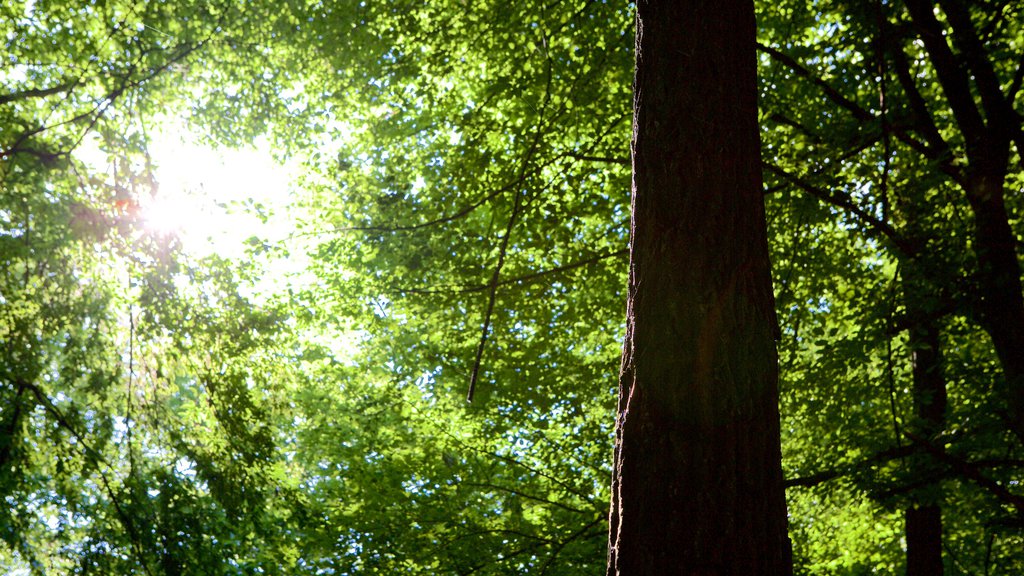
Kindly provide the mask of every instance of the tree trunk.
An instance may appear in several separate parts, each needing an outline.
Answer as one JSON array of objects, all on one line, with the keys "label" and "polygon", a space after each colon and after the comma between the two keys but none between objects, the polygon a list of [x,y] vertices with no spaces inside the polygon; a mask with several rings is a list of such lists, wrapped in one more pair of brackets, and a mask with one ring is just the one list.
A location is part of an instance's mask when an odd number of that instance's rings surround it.
[{"label": "tree trunk", "polygon": [[941,552],[942,535],[941,509],[937,504],[908,508],[905,512],[905,534],[907,545],[906,557],[907,567],[906,576],[942,576],[943,568]]},{"label": "tree trunk", "polygon": [[[902,273],[905,309],[911,324],[908,333],[907,347],[911,350],[912,366],[912,389],[915,418],[913,425],[915,437],[929,442],[944,429],[947,403],[947,392],[943,373],[940,334],[934,318],[934,303],[940,301],[935,289],[927,279],[918,255],[904,259]],[[939,576],[943,575],[942,550],[942,522],[940,502],[932,485],[919,492],[930,497],[914,497],[914,501],[905,511],[905,525],[907,576]],[[919,473],[926,476],[935,465],[934,458],[926,454],[909,461]],[[917,232],[916,211],[911,207],[907,212],[908,228]]]},{"label": "tree trunk", "polygon": [[792,573],[781,467],[777,380],[776,329],[764,216],[757,114],[754,10],[751,0],[638,2],[634,114],[632,219],[627,328],[620,379],[608,568],[609,575],[783,575]]},{"label": "tree trunk", "polygon": [[1008,162],[1008,142],[1000,141],[997,145],[987,146],[988,155],[971,167],[967,193],[974,214],[975,226],[975,252],[978,257],[980,298],[978,303],[982,326],[990,336],[1004,372],[1008,425],[1019,439],[1024,443],[1024,297],[1022,293],[1021,272],[1016,250],[1016,238],[1010,226],[1003,195],[1003,190]]},{"label": "tree trunk", "polygon": [[[1010,225],[1004,199],[1004,189],[1010,154],[1010,144],[1021,131],[1021,119],[1013,107],[1013,99],[1002,92],[999,79],[964,2],[941,2],[951,30],[938,21],[934,3],[928,0],[905,0],[905,4],[933,65],[951,111],[962,134],[968,161],[964,189],[973,213],[975,226],[973,247],[978,259],[979,310],[982,326],[990,336],[1004,372],[1007,426],[1024,442],[1024,298],[1016,246],[1017,240]],[[947,38],[959,46],[959,54],[952,52]],[[982,108],[978,108],[972,85],[979,94]]]},{"label": "tree trunk", "polygon": [[[924,252],[928,231],[922,217],[927,194],[908,192],[896,201],[904,221],[903,230],[910,245],[922,248],[902,258],[900,275],[903,288],[903,303],[909,323],[906,344],[910,352],[913,406],[914,418],[910,424],[914,438],[929,443],[945,428],[947,398],[945,377],[942,370],[942,349],[935,308],[941,300],[938,289],[929,278],[926,260],[930,255]],[[940,492],[933,484],[910,493],[911,501],[904,511],[904,535],[906,539],[906,576],[942,576],[942,513]],[[923,477],[930,476],[938,464],[932,454],[921,454],[907,460],[912,470]]]}]

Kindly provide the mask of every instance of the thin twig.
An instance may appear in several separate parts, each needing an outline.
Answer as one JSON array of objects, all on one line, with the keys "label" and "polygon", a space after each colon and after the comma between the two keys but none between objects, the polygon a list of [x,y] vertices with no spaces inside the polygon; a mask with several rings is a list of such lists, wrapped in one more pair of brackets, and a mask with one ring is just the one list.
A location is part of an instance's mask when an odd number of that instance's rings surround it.
[{"label": "thin twig", "polygon": [[515,192],[513,206],[499,250],[498,260],[491,278],[489,296],[479,343],[477,349],[474,363],[471,373],[469,388],[467,394],[467,402],[472,402],[479,375],[483,354],[487,341],[498,289],[501,271],[505,263],[510,237],[522,207],[522,198],[524,191],[521,189],[525,183],[530,161],[538,149],[543,136],[544,113],[551,98],[552,68],[552,62],[548,55],[546,70],[547,74],[544,98],[539,108],[540,117],[535,127],[533,141],[524,156]]},{"label": "thin twig", "polygon": [[[590,265],[606,259],[628,255],[628,248],[597,255],[568,264],[515,277],[502,279],[498,283],[499,287],[523,283],[541,277]],[[412,288],[390,287],[397,292],[408,294],[444,294],[480,292],[491,288],[491,283],[486,284],[437,286],[433,288]]]},{"label": "thin twig", "polygon": [[[102,463],[108,469],[113,470],[113,468],[103,457],[67,419],[41,388],[32,383],[19,381],[19,386],[23,386],[34,393],[36,398],[46,411],[51,414],[58,425],[68,431],[76,440],[81,447],[84,454],[96,459],[98,463]],[[139,563],[145,573],[150,576],[152,575],[140,543],[140,539],[133,521],[124,509],[101,468],[97,468],[101,482],[122,523],[129,534],[132,547],[137,555]]]}]

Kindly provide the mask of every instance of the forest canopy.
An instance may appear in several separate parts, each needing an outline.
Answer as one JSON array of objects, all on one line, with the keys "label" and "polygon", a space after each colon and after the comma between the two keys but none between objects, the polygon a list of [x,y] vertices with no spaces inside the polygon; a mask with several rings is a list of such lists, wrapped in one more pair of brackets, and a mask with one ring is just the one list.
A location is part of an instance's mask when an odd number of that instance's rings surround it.
[{"label": "forest canopy", "polygon": [[[9,0],[0,7],[5,48],[0,79],[0,570],[13,574],[595,574],[605,570],[617,379],[624,335],[630,208],[635,7],[601,0],[501,2],[126,1]],[[1020,286],[1024,227],[1024,5],[1010,0],[782,0],[756,3],[759,113],[765,205],[777,311],[783,467],[796,574],[1024,574],[1024,295]]]}]

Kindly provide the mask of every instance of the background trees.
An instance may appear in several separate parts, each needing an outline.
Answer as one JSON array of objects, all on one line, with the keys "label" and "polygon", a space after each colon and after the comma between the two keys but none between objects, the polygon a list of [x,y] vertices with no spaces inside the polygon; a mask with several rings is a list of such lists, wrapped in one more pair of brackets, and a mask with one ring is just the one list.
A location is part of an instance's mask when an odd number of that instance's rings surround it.
[{"label": "background trees", "polygon": [[[999,541],[1016,546],[1020,532],[1005,527],[1019,523],[1013,493],[1020,470],[1003,457],[1020,451],[1013,395],[1014,368],[1001,361],[998,369],[982,331],[997,341],[988,320],[995,302],[1010,320],[1019,289],[1017,257],[1008,255],[1012,219],[994,216],[1005,200],[1011,207],[1020,187],[992,184],[1011,168],[1009,142],[999,134],[1020,122],[1004,116],[1017,100],[1020,13],[1009,6],[942,3],[939,9],[909,1],[892,5],[838,6],[843,12],[820,12],[821,6],[789,5],[795,24],[811,31],[796,42],[792,36],[768,36],[762,47],[766,88],[762,101],[764,116],[774,128],[766,131],[766,141],[777,135],[788,139],[767,143],[776,153],[767,168],[780,190],[791,188],[818,199],[818,207],[864,248],[844,260],[860,280],[846,289],[845,281],[805,298],[807,315],[799,311],[801,298],[786,302],[791,293],[781,288],[779,306],[793,339],[822,334],[820,353],[855,345],[860,363],[844,362],[825,372],[808,372],[812,378],[835,378],[845,371],[841,402],[798,392],[783,397],[836,406],[836,414],[849,414],[868,404],[884,405],[888,393],[889,409],[872,410],[876,437],[846,451],[862,461],[852,469],[878,468],[853,481],[888,510],[906,506],[908,560],[918,551],[935,561],[941,553],[950,572],[1002,569]],[[796,318],[835,317],[837,312],[856,316],[856,328],[823,333]],[[963,504],[979,497],[992,503],[986,510],[971,512],[983,527],[964,520]],[[944,539],[919,539],[920,532],[938,534],[940,505],[945,507]],[[992,186],[982,209],[976,196],[980,179]],[[863,370],[858,380],[870,386],[858,387],[849,378],[853,370]],[[874,357],[877,368],[864,370]],[[816,362],[819,370],[832,362]]]},{"label": "background trees", "polygon": [[[4,4],[5,59],[0,100],[0,255],[3,259],[0,484],[5,502],[0,566],[37,573],[95,569],[121,573],[286,571],[350,573],[594,573],[604,564],[612,417],[625,296],[632,18],[629,6],[595,1],[575,3],[206,3]],[[944,3],[775,2],[758,5],[763,155],[781,345],[783,449],[797,571],[810,574],[900,573],[906,565],[903,515],[931,507],[942,510],[941,556],[948,573],[1020,573],[1021,468],[1013,307],[1020,210],[1021,10],[1014,2]],[[294,193],[295,240],[279,246],[256,241],[245,262],[180,253],[173,239],[147,233],[134,208],[153,190],[146,143],[164,112],[223,144],[243,145],[259,133],[308,168]],[[308,251],[314,276],[259,295],[256,282],[274,257]],[[91,147],[106,154],[100,162],[82,160]],[[463,402],[476,373],[474,402]]]}]

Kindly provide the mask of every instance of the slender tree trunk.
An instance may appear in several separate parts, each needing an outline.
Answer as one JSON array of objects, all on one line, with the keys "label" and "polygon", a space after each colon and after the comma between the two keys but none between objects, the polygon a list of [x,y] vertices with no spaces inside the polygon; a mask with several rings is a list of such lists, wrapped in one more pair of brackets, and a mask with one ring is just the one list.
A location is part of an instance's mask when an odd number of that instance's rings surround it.
[{"label": "slender tree trunk", "polygon": [[906,556],[907,568],[906,572],[907,576],[941,576],[943,572],[942,555],[942,532],[941,509],[939,505],[926,505],[908,508],[905,512],[905,534],[907,547]]},{"label": "slender tree trunk", "polygon": [[634,116],[632,221],[627,330],[620,381],[608,570],[609,575],[783,575],[792,573],[781,468],[777,380],[776,329],[766,237],[757,118],[754,8],[750,0],[638,1]]},{"label": "slender tree trunk", "polygon": [[[912,366],[912,389],[915,414],[913,429],[917,437],[929,441],[944,428],[947,403],[947,392],[943,374],[940,336],[932,307],[939,299],[933,286],[928,280],[918,255],[904,260],[902,274],[905,309],[912,323],[908,333],[907,347],[911,350]],[[905,525],[907,576],[941,576],[943,572],[941,499],[934,496],[934,490],[921,491],[933,495],[928,498],[919,498],[905,510]],[[911,464],[919,467],[919,472],[925,475],[934,464],[934,458],[923,454],[920,460],[910,460]],[[914,229],[917,212],[912,207],[907,210],[908,223],[907,228]]]}]

